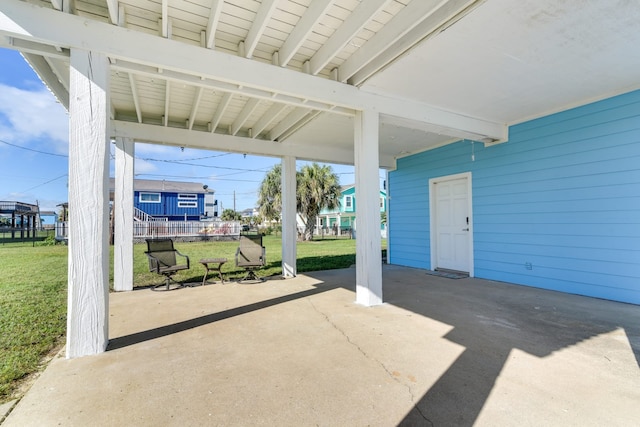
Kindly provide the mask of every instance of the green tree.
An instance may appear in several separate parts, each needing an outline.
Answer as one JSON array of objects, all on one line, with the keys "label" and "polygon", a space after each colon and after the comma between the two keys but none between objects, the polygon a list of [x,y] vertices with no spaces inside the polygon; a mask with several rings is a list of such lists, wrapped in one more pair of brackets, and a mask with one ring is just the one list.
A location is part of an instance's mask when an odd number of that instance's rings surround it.
[{"label": "green tree", "polygon": [[[297,211],[303,219],[305,226],[303,240],[311,240],[315,229],[317,217],[321,209],[326,208],[332,209],[338,207],[340,194],[339,179],[330,166],[313,163],[312,165],[305,165],[296,173],[297,189],[296,187]],[[260,187],[259,196],[260,213],[262,217],[271,220],[280,218],[282,202],[281,179],[281,165],[276,165],[272,170],[268,172]]]},{"label": "green tree", "polygon": [[258,201],[260,216],[268,221],[279,221],[280,219],[282,199],[281,198],[281,165],[275,165],[266,175],[260,186]]},{"label": "green tree", "polygon": [[339,207],[340,190],[339,179],[330,166],[313,163],[313,165],[305,165],[297,175],[297,209],[305,224],[304,236],[304,240],[312,240],[318,216],[322,208],[333,209]]},{"label": "green tree", "polygon": [[232,209],[224,209],[223,214],[222,212],[221,219],[224,221],[237,221],[241,220],[241,214],[238,212],[236,212]]}]

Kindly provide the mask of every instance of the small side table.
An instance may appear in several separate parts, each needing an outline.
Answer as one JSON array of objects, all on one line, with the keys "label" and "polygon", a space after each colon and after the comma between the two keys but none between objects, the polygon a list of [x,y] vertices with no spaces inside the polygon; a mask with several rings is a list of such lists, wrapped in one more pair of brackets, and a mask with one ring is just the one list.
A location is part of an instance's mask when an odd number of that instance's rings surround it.
[{"label": "small side table", "polygon": [[[207,282],[207,278],[209,271],[214,269],[217,270],[222,284],[224,284],[223,276],[221,270],[223,264],[227,262],[227,258],[203,258],[198,261],[205,267],[206,271],[203,280],[202,285],[204,286]],[[212,267],[208,266],[213,263]],[[217,267],[214,265],[217,264]]]}]

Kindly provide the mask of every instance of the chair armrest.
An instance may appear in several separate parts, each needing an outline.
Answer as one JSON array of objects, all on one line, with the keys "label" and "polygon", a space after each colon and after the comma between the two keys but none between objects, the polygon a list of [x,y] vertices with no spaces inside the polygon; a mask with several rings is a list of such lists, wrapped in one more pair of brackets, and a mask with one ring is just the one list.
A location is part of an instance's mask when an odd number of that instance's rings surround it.
[{"label": "chair armrest", "polygon": [[147,252],[145,252],[145,254],[148,258],[150,262],[150,266],[152,266],[149,271],[154,271],[159,274],[160,263],[159,260],[152,255]]},{"label": "chair armrest", "polygon": [[188,270],[190,267],[190,260],[188,256],[181,253],[177,250],[175,250],[175,252],[176,254],[185,258],[186,258],[186,262],[187,268]]}]

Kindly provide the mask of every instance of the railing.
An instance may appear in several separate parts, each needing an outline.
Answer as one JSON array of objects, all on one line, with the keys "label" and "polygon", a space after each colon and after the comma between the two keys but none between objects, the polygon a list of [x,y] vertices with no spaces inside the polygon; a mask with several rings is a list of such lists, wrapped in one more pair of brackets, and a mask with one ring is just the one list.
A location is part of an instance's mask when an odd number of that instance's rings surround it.
[{"label": "railing", "polygon": [[[241,227],[240,222],[228,221],[205,222],[195,221],[136,221],[133,225],[133,237],[136,239],[159,237],[199,237],[204,238],[215,237],[231,237],[240,235]],[[59,222],[55,224],[56,240],[66,240],[68,236],[68,222]]]},{"label": "railing", "polygon": [[199,236],[203,237],[214,236],[239,236],[241,227],[239,222],[222,222],[178,221],[139,221],[134,223],[134,237],[138,238],[155,237],[188,237]]},{"label": "railing", "polygon": [[134,220],[137,221],[145,222],[156,221],[167,221],[169,220],[165,217],[154,217],[139,209],[134,207]]}]

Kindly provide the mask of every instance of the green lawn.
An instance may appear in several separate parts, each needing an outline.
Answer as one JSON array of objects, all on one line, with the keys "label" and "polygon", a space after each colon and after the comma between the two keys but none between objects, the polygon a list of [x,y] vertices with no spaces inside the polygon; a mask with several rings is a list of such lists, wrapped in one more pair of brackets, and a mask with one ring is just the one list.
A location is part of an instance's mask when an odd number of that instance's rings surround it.
[{"label": "green lawn", "polygon": [[[0,248],[0,403],[10,399],[21,379],[38,370],[45,355],[63,343],[66,327],[67,246],[44,246],[4,243]],[[297,243],[298,272],[345,268],[355,263],[355,240],[343,240],[337,239]],[[198,262],[199,258],[226,257],[229,261],[222,267],[226,279],[236,279],[243,276],[244,271],[235,268],[234,257],[238,242],[211,242],[175,243],[176,249],[190,257],[191,268],[176,275],[177,281],[201,282],[205,269]],[[145,255],[146,245],[137,243],[134,247],[134,287],[142,287],[162,283],[163,278],[148,271],[148,263]],[[264,243],[266,248],[267,266],[257,273],[261,276],[281,275],[281,237],[265,236]],[[110,257],[113,263],[113,249]]]}]

